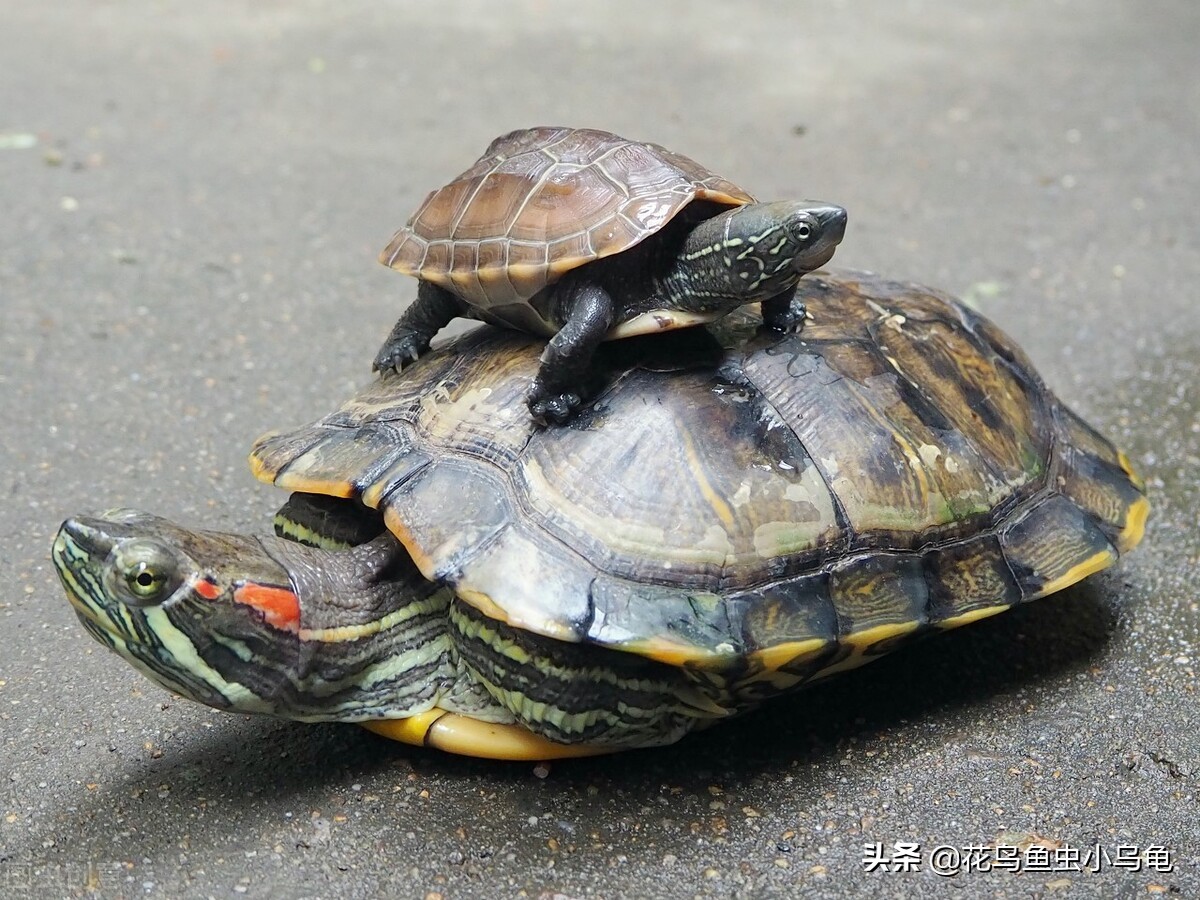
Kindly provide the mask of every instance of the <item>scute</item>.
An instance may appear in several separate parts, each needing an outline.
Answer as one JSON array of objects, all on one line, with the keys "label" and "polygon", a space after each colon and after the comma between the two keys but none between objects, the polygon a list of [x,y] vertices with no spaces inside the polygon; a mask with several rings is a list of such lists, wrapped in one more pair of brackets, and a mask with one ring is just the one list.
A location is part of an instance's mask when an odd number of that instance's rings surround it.
[{"label": "scute", "polygon": [[251,455],[258,476],[286,488],[355,497],[380,510],[428,578],[444,581],[483,615],[556,639],[622,649],[715,678],[745,699],[867,661],[921,631],[958,626],[1062,588],[1110,564],[1139,541],[1148,509],[1143,486],[1124,456],[1059,402],[1002,332],[955,301],[925,289],[857,273],[814,274],[800,282],[812,319],[799,336],[755,331],[751,314],[733,315],[712,328],[619,342],[604,347],[596,358],[608,386],[568,427],[539,430],[521,412],[523,391],[538,362],[538,340],[483,328],[423,358],[407,372],[373,383],[335,414],[296,432],[263,437]]},{"label": "scute", "polygon": [[693,200],[701,199],[726,207],[752,202],[754,197],[684,156],[655,145],[629,141],[599,130],[544,127],[513,132],[496,139],[474,165],[439,190],[432,192],[380,255],[380,261],[396,270],[447,287],[483,311],[523,303],[570,270],[592,260],[622,252],[654,234]]}]

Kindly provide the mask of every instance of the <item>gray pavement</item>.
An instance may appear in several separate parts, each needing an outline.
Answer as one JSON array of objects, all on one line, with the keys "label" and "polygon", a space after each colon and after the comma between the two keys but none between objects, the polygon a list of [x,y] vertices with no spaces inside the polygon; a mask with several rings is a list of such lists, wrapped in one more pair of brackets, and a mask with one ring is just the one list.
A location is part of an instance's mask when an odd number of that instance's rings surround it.
[{"label": "gray pavement", "polygon": [[[519,3],[8,2],[0,4],[0,542],[0,897],[993,896],[1200,896],[1200,611],[1196,584],[1200,458],[1200,166],[1200,8],[1192,0],[1019,2]],[[848,206],[852,221],[837,261],[963,293],[1020,341],[1064,400],[1126,448],[1148,477],[1155,509],[1145,544],[1116,568],[1058,596],[915,647],[673,748],[550,767],[473,762],[395,746],[354,727],[312,726],[224,715],[167,695],[92,641],[77,624],[46,559],[53,530],[67,513],[131,504],[210,529],[261,530],[281,496],[252,482],[243,457],[256,434],[320,415],[368,377],[368,363],[413,285],[374,263],[376,252],[421,199],[506,129],[543,123],[589,124],[676,147],[764,196],[814,196]],[[1116,851],[1119,845],[1170,848],[1174,871],[1127,870],[1101,860],[1100,871],[932,873],[927,851],[1000,840]],[[864,843],[920,842],[925,855],[918,873],[865,871]]]}]

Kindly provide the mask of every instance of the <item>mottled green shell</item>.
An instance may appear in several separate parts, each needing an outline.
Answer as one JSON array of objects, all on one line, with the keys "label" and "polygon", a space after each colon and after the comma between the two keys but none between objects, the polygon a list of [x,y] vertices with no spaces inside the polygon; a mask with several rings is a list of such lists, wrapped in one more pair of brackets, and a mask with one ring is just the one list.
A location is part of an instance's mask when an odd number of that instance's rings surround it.
[{"label": "mottled green shell", "polygon": [[372,383],[335,414],[298,431],[261,438],[251,457],[258,476],[288,489],[355,497],[382,511],[427,578],[444,580],[479,611],[524,629],[563,640],[593,642],[676,664],[741,668],[777,688],[855,664],[921,628],[961,625],[1062,588],[1108,565],[1140,539],[1148,508],[1141,483],[1121,453],[1056,400],[1011,341],[983,317],[941,294],[860,274],[819,274],[802,279],[800,293],[812,317],[799,336],[755,332],[748,316],[726,318],[720,327],[621,342],[602,349],[598,361],[606,385],[592,407],[566,427],[540,429],[530,423],[522,397],[537,368],[541,341],[484,328],[422,358],[410,371]]}]

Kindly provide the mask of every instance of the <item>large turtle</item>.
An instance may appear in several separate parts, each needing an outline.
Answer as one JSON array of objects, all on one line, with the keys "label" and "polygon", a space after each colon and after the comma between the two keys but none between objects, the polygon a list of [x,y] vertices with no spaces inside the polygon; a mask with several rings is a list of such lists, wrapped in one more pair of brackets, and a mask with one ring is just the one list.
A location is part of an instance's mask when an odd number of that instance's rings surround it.
[{"label": "large turtle", "polygon": [[763,322],[779,330],[799,329],[804,319],[803,306],[793,301],[794,286],[803,274],[828,262],[844,233],[847,213],[839,207],[809,201],[756,203],[750,194],[685,157],[654,144],[630,141],[600,130],[542,126],[497,137],[472,167],[430,195],[379,256],[382,263],[420,279],[416,301],[405,310],[375,359],[376,370],[399,369],[429,348],[432,337],[454,317],[467,316],[551,338],[526,398],[534,419],[564,421],[583,398],[591,356],[600,341],[709,322],[742,305],[762,300]]},{"label": "large turtle", "polygon": [[379,379],[336,412],[305,428],[260,439],[250,457],[257,476],[295,492],[278,517],[279,538],[193,532],[139,512],[65,522],[52,552],[64,586],[89,632],[161,684],[211,706],[299,719],[360,721],[400,740],[483,757],[546,758],[663,744],[823,676],[865,662],[919,634],[964,625],[1066,587],[1110,564],[1140,541],[1148,511],[1142,484],[1126,457],[1055,398],[1012,342],[981,316],[939,293],[866,275],[806,277],[800,292],[813,318],[802,335],[756,331],[750,315],[731,315],[713,334],[700,330],[609,344],[597,355],[610,387],[566,428],[534,428],[521,405],[524,386],[538,367],[539,342],[517,333],[480,329],[431,354],[406,374]]}]

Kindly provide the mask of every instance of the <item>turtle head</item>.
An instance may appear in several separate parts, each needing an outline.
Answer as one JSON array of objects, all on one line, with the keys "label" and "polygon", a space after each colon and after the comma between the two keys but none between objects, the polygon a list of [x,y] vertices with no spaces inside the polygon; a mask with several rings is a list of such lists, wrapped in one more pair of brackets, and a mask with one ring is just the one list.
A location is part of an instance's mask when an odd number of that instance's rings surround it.
[{"label": "turtle head", "polygon": [[[764,277],[789,272],[799,276],[828,263],[845,233],[847,213],[842,207],[811,201],[777,201],[753,204],[730,211],[726,243],[734,258],[742,262],[744,270],[761,272]],[[753,260],[753,270],[746,262]]]},{"label": "turtle head", "polygon": [[[165,519],[133,510],[115,510],[98,517],[76,517],[62,523],[52,549],[52,558],[68,597],[87,632],[156,682],[189,698],[211,706],[248,712],[272,712],[262,695],[269,668],[283,668],[286,644],[294,644],[300,618],[299,602],[285,570],[269,557],[255,538],[186,530]],[[237,670],[246,668],[239,656],[257,657],[261,677],[250,686]]]},{"label": "turtle head", "polygon": [[691,290],[701,296],[727,296],[734,305],[767,299],[791,288],[802,275],[827,263],[832,257],[845,232],[847,213],[842,207],[813,201],[779,201],[767,203],[756,203],[730,209],[697,225],[686,239],[680,261],[680,268]]},{"label": "turtle head", "polygon": [[389,533],[360,546],[334,552],[270,536],[258,537],[188,530],[160,517],[132,510],[117,510],[100,517],[75,517],[61,524],[51,556],[70,602],[88,633],[157,683],[188,698],[217,708],[310,720],[378,718],[377,699],[364,687],[374,666],[394,655],[394,636],[380,620],[428,596],[433,588],[395,563],[406,557]]},{"label": "turtle head", "polygon": [[798,202],[782,201],[763,205],[767,220],[777,220],[790,239],[781,252],[785,255],[791,253],[791,267],[799,276],[828,263],[844,236],[847,222],[847,211],[839,206],[804,201]]}]

